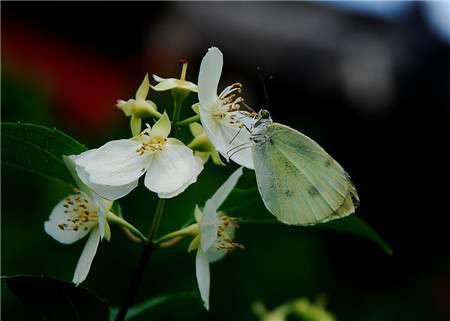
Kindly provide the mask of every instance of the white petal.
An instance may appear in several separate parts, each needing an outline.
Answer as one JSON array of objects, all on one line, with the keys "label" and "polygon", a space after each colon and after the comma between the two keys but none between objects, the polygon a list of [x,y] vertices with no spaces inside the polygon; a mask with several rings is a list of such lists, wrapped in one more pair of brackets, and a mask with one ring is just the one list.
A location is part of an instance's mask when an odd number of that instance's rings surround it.
[{"label": "white petal", "polygon": [[164,112],[164,113],[151,129],[151,135],[152,137],[156,136],[164,138],[167,138],[170,133],[171,129],[171,123],[168,116],[167,117],[167,113]]},{"label": "white petal", "polygon": [[199,100],[201,108],[206,109],[217,101],[217,90],[222,70],[223,64],[223,56],[219,49],[214,47],[208,49],[208,51],[202,60],[200,67],[199,75],[198,80],[198,92]]},{"label": "white petal", "polygon": [[[228,250],[224,249],[218,249],[220,246],[220,244],[224,238],[219,236],[216,240],[214,245],[210,247],[207,251],[207,253],[208,259],[210,263],[213,263],[223,258],[228,252]],[[235,233],[235,228],[233,224],[229,224],[225,227],[225,231],[229,238],[234,239]]]},{"label": "white petal", "polygon": [[[176,79],[172,78],[168,78],[170,79],[164,79],[155,86],[152,86],[152,89],[156,91],[164,91],[172,89],[177,87],[177,84]],[[157,77],[160,79],[163,79],[161,78]]]},{"label": "white petal", "polygon": [[123,197],[133,190],[138,184],[138,179],[128,184],[117,186],[96,184],[90,181],[89,180],[89,175],[83,167],[79,166],[77,168],[77,172],[80,178],[86,186],[96,192],[91,194],[97,194],[103,198],[110,200],[116,200]]},{"label": "white petal", "polygon": [[186,190],[189,186],[197,181],[197,179],[198,175],[202,172],[203,168],[203,162],[201,158],[196,156],[194,158],[194,166],[193,164],[194,171],[191,179],[189,180],[183,185],[178,189],[172,192],[168,193],[158,193],[158,197],[161,198],[171,198],[176,196],[180,194]]},{"label": "white petal", "polygon": [[109,142],[82,159],[76,160],[77,166],[82,166],[88,175],[88,179],[90,183],[101,185],[121,186],[131,184],[137,180],[144,174],[151,161],[151,156],[145,153],[141,156],[137,151],[141,145],[138,141],[131,139],[122,139]]},{"label": "white petal", "polygon": [[136,100],[145,100],[148,94],[149,89],[150,85],[148,77],[148,74],[146,74],[143,81],[137,91],[135,96]]},{"label": "white petal", "polygon": [[203,167],[201,160],[193,155],[193,151],[184,145],[171,143],[169,140],[162,151],[155,155],[146,175],[145,180],[145,186],[150,190],[159,194],[160,197],[165,198],[173,197],[179,194],[187,188],[191,184],[195,182]]},{"label": "white petal", "polygon": [[[65,201],[63,200],[56,205],[52,211],[48,221],[44,222],[44,228],[45,232],[55,239],[61,243],[65,244],[69,244],[73,243],[86,236],[97,224],[96,222],[89,222],[84,225],[88,229],[80,228],[76,231],[72,229],[62,229],[58,226],[67,223],[68,218],[69,219],[73,217],[66,213],[65,214],[66,208],[64,207]],[[74,199],[79,195],[72,195],[68,196]]]},{"label": "white petal", "polygon": [[217,238],[217,230],[219,222],[218,215],[217,211],[222,204],[226,199],[236,185],[239,179],[243,173],[242,167],[240,167],[223,183],[211,198],[207,201],[203,210],[203,216],[200,228],[201,228],[201,246],[202,250],[206,252],[214,243]]},{"label": "white petal", "polygon": [[62,156],[63,160],[72,176],[74,179],[79,189],[90,197],[91,197],[91,189],[87,186],[83,182],[76,170],[76,160],[80,158],[88,157],[91,153],[91,152],[95,150],[89,150],[79,155],[72,155],[68,156],[64,155]]},{"label": "white petal", "polygon": [[196,261],[196,276],[199,289],[201,297],[204,303],[205,308],[209,311],[209,303],[210,281],[210,272],[208,258],[206,254],[200,248],[197,250]]},{"label": "white petal", "polygon": [[112,202],[105,201],[103,198],[95,194],[94,194],[92,198],[92,200],[95,204],[97,208],[98,223],[98,227],[101,240],[105,235],[105,226],[107,225],[106,218],[106,214],[110,209],[112,205]]},{"label": "white petal", "polygon": [[220,249],[220,250],[213,246],[209,248],[207,252],[208,261],[211,263],[213,263],[223,258],[228,252],[226,249]]},{"label": "white petal", "polygon": [[73,283],[77,285],[84,281],[88,274],[93,260],[97,251],[98,246],[100,241],[100,235],[98,229],[94,229],[91,233],[82,252],[77,264],[74,275],[73,279]]},{"label": "white petal", "polygon": [[200,110],[201,121],[206,134],[217,150],[228,160],[232,154],[231,159],[239,165],[243,166],[250,169],[254,169],[254,166],[251,151],[252,144],[249,131],[245,128],[238,128],[227,125],[225,121],[219,121],[212,118],[211,114],[207,111]]},{"label": "white petal", "polygon": [[166,78],[163,78],[158,76],[154,74],[153,75],[153,79],[158,82],[162,82],[166,80]]}]

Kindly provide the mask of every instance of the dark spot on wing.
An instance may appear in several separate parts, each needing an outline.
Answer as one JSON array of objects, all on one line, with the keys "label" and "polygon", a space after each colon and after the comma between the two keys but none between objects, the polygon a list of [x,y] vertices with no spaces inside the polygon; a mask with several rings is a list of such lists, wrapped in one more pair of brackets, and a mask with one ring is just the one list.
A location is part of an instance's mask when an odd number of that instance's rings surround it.
[{"label": "dark spot on wing", "polygon": [[308,194],[313,197],[318,196],[319,194],[319,192],[315,186],[311,185],[308,189]]},{"label": "dark spot on wing", "polygon": [[333,164],[332,163],[331,159],[327,159],[324,164],[326,168],[327,167],[329,167]]},{"label": "dark spot on wing", "polygon": [[293,193],[291,190],[285,190],[284,192],[285,196],[289,198],[290,197],[294,194]]}]

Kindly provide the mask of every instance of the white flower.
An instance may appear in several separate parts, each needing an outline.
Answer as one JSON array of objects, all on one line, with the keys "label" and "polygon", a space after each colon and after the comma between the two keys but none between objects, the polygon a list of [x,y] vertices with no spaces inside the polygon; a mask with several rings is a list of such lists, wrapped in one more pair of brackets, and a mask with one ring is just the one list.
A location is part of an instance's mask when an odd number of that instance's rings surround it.
[{"label": "white flower", "polygon": [[251,117],[239,111],[240,106],[239,104],[244,100],[240,97],[234,97],[241,92],[241,84],[237,83],[227,87],[217,96],[217,91],[223,64],[223,56],[218,48],[213,47],[208,50],[201,63],[198,82],[198,93],[200,105],[200,115],[202,124],[208,136],[216,148],[227,160],[230,159],[243,166],[252,169],[254,168],[250,147],[251,143],[249,129],[253,121]]},{"label": "white flower", "polygon": [[151,86],[152,89],[156,91],[162,91],[171,90],[176,88],[194,92],[197,93],[198,91],[197,85],[191,82],[184,80],[173,78],[162,78],[156,75],[153,75],[154,80],[158,82],[159,83],[155,86]]},{"label": "white flower", "polygon": [[198,123],[193,123],[189,124],[190,131],[194,137],[192,141],[187,146],[194,150],[195,155],[201,158],[204,164],[207,162],[210,157],[215,164],[223,166],[225,165],[220,158],[219,154],[209,139],[204,131],[203,127]]},{"label": "white flower", "polygon": [[184,59],[182,62],[182,71],[179,79],[173,78],[163,78],[156,75],[153,75],[154,80],[159,83],[155,86],[151,86],[152,89],[156,91],[163,91],[175,89],[179,89],[184,90],[187,92],[191,91],[197,93],[198,91],[197,85],[191,82],[185,80],[188,63]]},{"label": "white flower", "polygon": [[157,106],[150,100],[146,100],[150,86],[149,81],[147,73],[144,79],[137,91],[134,99],[130,99],[126,101],[122,100],[118,100],[116,106],[124,112],[126,116],[131,116],[130,120],[131,124],[132,135],[134,136],[138,135],[141,131],[141,126],[142,118],[149,117],[153,117],[158,118],[162,116],[157,110]]},{"label": "white flower", "polygon": [[76,174],[74,161],[77,157],[73,155],[71,156],[62,156],[65,162],[81,191],[69,196],[57,204],[52,211],[50,215],[49,220],[44,223],[44,231],[56,240],[64,244],[70,244],[75,242],[88,235],[88,239],[79,259],[74,273],[73,282],[77,285],[85,280],[89,271],[100,241],[103,237],[109,240],[110,236],[110,229],[106,219],[106,215],[112,206],[112,202],[102,198],[95,194],[84,184],[80,180]]},{"label": "white flower", "polygon": [[202,213],[197,206],[195,210],[195,219],[200,228],[199,233],[193,240],[189,246],[189,250],[197,249],[196,260],[196,274],[199,290],[206,309],[209,310],[210,269],[209,264],[223,258],[227,252],[234,250],[236,248],[243,248],[242,245],[233,242],[234,234],[236,225],[233,219],[218,211],[219,208],[226,199],[237,183],[243,172],[241,167],[232,174],[227,180],[206,203]]},{"label": "white flower", "polygon": [[173,138],[168,138],[171,128],[171,123],[165,112],[152,128],[150,126],[139,135],[133,138],[112,141],[97,149],[85,152],[76,160],[77,171],[83,182],[92,188],[97,193],[105,198],[113,200],[124,196],[137,186],[139,178],[146,173],[144,184],[151,191],[157,193],[160,198],[173,198],[182,192],[190,185],[195,182],[203,167],[201,159],[194,156],[193,151],[178,140]]}]

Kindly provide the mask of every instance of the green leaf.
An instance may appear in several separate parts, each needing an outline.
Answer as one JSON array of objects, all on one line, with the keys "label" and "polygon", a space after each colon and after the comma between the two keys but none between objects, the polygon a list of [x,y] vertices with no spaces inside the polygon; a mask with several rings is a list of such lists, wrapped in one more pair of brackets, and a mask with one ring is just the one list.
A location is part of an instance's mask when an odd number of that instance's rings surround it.
[{"label": "green leaf", "polygon": [[74,284],[51,278],[40,276],[27,276],[14,276],[2,277],[13,294],[17,296],[25,305],[27,313],[32,316],[33,320],[58,321],[64,320],[65,321],[107,321],[109,316],[109,309],[105,301],[101,299],[89,290],[81,286],[76,287]]},{"label": "green leaf", "polygon": [[[233,216],[243,217],[241,224],[282,224],[273,217],[266,209],[262,201],[257,188],[243,189],[235,188],[230,195],[221,208],[228,214]],[[311,228],[324,229],[330,229],[345,233],[352,234],[365,238],[373,242],[389,255],[393,254],[392,249],[374,229],[356,215],[350,215],[350,216],[325,223],[319,224],[309,227],[301,227],[305,229]]]},{"label": "green leaf", "polygon": [[356,215],[350,215],[350,216],[329,222],[317,225],[318,228],[330,229],[345,233],[358,235],[371,241],[378,245],[384,251],[389,255],[393,255],[393,251],[391,248],[375,230],[371,226],[361,219]]},{"label": "green leaf", "polygon": [[[125,320],[130,320],[145,313],[157,308],[161,308],[164,304],[165,305],[169,306],[169,303],[172,303],[176,301],[196,298],[195,294],[191,292],[182,292],[178,293],[162,296],[151,298],[131,307],[128,311]],[[118,313],[119,308],[115,307],[111,308],[110,321],[114,321]],[[171,309],[174,305],[170,305]]]},{"label": "green leaf", "polygon": [[64,133],[58,130],[32,124],[20,123],[2,123],[1,128],[1,140],[2,146],[1,150],[2,164],[15,167],[19,169],[53,178],[69,184],[74,185],[74,182],[62,159],[62,155],[66,155],[79,154],[86,150],[86,147]]}]

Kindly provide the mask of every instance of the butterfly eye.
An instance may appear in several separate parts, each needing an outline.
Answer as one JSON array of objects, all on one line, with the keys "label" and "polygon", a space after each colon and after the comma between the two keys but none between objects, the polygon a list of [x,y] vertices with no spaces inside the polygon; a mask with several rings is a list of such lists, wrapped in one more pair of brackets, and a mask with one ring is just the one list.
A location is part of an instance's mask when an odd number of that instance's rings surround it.
[{"label": "butterfly eye", "polygon": [[263,110],[260,111],[261,118],[266,119],[270,118],[270,114],[268,110],[263,109]]}]

